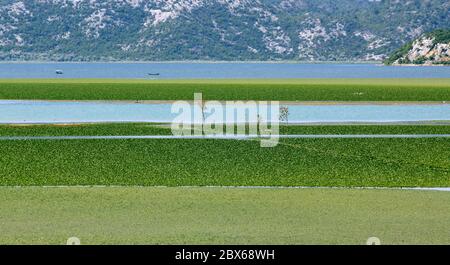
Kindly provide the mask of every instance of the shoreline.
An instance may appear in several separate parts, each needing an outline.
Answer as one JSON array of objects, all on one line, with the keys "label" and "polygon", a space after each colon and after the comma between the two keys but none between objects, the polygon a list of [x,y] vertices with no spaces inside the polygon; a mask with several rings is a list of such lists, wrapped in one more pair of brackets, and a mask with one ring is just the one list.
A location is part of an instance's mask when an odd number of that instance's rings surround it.
[{"label": "shoreline", "polygon": [[[334,105],[403,105],[407,106],[412,105],[450,105],[450,101],[288,101],[266,100],[257,100],[254,102],[267,102],[274,101],[279,102],[280,105],[302,105],[311,106]],[[0,99],[0,103],[40,103],[44,102],[57,103],[90,103],[113,104],[172,104],[181,101],[192,104],[196,102],[193,100],[57,100],[35,99],[26,100],[28,99]],[[234,101],[240,101],[244,102],[250,100],[204,100],[205,102],[212,101],[223,104]]]},{"label": "shoreline", "polygon": [[[313,126],[450,126],[450,121],[442,120],[424,120],[422,121],[397,121],[375,122],[302,122],[293,122],[286,124],[280,124],[280,126],[300,126],[304,127]],[[94,125],[122,124],[138,124],[161,127],[166,128],[170,128],[171,123],[165,122],[152,122],[144,121],[138,122],[116,121],[81,122],[78,121],[74,122],[34,122],[6,123],[0,122],[0,126],[22,127],[37,126],[63,126],[71,126]]]},{"label": "shoreline", "polygon": [[285,60],[269,60],[265,61],[255,60],[244,61],[210,60],[178,60],[170,61],[172,60],[162,61],[61,61],[63,62],[55,61],[35,61],[0,61],[0,64],[174,64],[172,63],[181,64],[372,64],[383,65],[382,61],[307,61]]},{"label": "shoreline", "polygon": [[397,67],[395,66],[406,67],[450,67],[450,65],[448,64],[398,64],[386,65],[382,64],[385,66],[392,66]]}]

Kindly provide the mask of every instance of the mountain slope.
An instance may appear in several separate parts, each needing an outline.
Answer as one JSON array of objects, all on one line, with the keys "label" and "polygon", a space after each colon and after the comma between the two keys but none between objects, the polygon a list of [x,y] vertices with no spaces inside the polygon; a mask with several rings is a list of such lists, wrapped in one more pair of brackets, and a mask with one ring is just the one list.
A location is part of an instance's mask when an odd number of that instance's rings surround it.
[{"label": "mountain slope", "polygon": [[446,0],[407,0],[403,1],[359,0],[213,0],[24,0],[0,0],[0,60],[7,60],[210,60],[381,60],[389,53],[425,32],[450,25],[450,2]]},{"label": "mountain slope", "polygon": [[450,65],[450,30],[437,30],[424,35],[410,43],[407,44],[391,55],[385,62],[387,64],[399,65],[403,64],[407,64],[436,65],[441,64]]}]

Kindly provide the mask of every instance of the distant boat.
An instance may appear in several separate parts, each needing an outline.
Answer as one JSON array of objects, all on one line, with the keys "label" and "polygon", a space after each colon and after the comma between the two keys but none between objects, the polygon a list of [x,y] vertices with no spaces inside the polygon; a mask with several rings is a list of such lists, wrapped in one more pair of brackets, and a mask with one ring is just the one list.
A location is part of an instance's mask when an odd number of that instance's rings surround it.
[{"label": "distant boat", "polygon": [[57,70],[54,72],[58,75],[62,75],[63,73],[63,71],[61,70]]},{"label": "distant boat", "polygon": [[159,73],[148,73],[149,76],[158,76],[161,74]]}]

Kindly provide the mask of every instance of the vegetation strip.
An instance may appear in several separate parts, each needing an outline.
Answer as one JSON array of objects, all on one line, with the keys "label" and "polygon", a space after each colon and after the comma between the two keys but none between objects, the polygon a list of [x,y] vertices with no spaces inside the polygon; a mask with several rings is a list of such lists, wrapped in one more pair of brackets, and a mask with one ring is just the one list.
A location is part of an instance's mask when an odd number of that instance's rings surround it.
[{"label": "vegetation strip", "polygon": [[[322,187],[300,186],[177,186],[176,188],[186,189],[190,189],[205,188],[212,189],[216,188],[221,189],[328,189],[351,190],[405,190],[428,191],[439,191],[450,192],[450,187],[384,187],[353,187],[349,188],[343,187]],[[21,189],[19,188],[46,188],[50,189],[67,188],[78,188],[93,189],[100,188],[98,189],[107,188],[119,188],[125,186],[105,185],[88,185],[84,186],[80,185],[72,186],[62,185],[57,186],[0,186],[0,189],[4,188],[8,189],[13,188]],[[166,188],[170,189],[175,187],[169,186],[151,186],[154,188]],[[132,186],[126,186],[132,188],[148,188],[148,186],[139,186],[136,185]]]},{"label": "vegetation strip", "polygon": [[[0,125],[0,136],[17,136],[21,137],[26,136],[100,136],[106,135],[110,136],[133,135],[172,135],[170,124],[138,123],[103,123],[99,124],[26,124]],[[281,124],[280,129],[280,134],[291,135],[330,135],[379,134],[450,134],[450,124],[436,125],[394,125],[390,124],[376,125],[287,125]]]},{"label": "vegetation strip", "polygon": [[0,186],[78,185],[171,186],[299,186],[370,187],[450,187],[450,140],[446,138],[425,138],[405,139],[401,138],[373,139],[283,139],[275,148],[261,148],[258,140],[250,141],[236,141],[213,139],[198,140],[170,139],[78,140],[43,141],[3,141],[0,147]]},{"label": "vegetation strip", "polygon": [[193,93],[203,93],[204,100],[268,100],[291,101],[441,101],[450,101],[450,78],[448,79],[285,79],[248,79],[228,80],[224,79],[212,80],[147,80],[73,79],[66,80],[56,79],[6,79],[0,80],[0,99],[51,100],[130,100],[134,101],[151,100],[193,100]]},{"label": "vegetation strip", "polygon": [[[226,139],[96,139],[85,140],[79,139],[68,140],[63,137],[89,137],[154,136],[158,138],[172,137],[169,125],[141,123],[125,124],[5,125],[0,125],[0,137],[61,137],[58,141],[2,141],[0,148],[0,186],[104,185],[109,186],[251,186],[372,187],[450,187],[450,141],[448,137],[440,138],[434,135],[450,135],[450,125],[323,125],[281,126],[279,144],[274,148],[260,148],[259,139],[248,141],[238,141]],[[334,138],[352,135],[392,135],[392,138]],[[404,135],[422,135],[428,138],[394,138]],[[288,138],[290,135],[304,135],[305,138]],[[315,138],[319,134],[324,138]]]},{"label": "vegetation strip", "polygon": [[[17,140],[99,140],[97,139],[112,140],[137,139],[211,139],[234,139],[239,140],[261,138],[266,138],[269,136],[251,135],[202,135],[198,136],[192,135],[193,136],[184,135],[186,136],[168,135],[129,135],[127,136],[8,136],[0,136],[0,141]],[[295,138],[320,139],[330,139],[341,138],[345,139],[360,138],[370,138],[374,139],[393,138],[450,138],[450,134],[408,134],[410,135],[397,134],[381,135],[383,134],[359,135],[330,135],[270,135],[270,138],[290,138],[297,139]]]},{"label": "vegetation strip", "polygon": [[446,192],[394,190],[320,189],[267,189],[169,188],[147,187],[142,188],[124,187],[85,189],[77,187],[50,189],[36,187],[0,188],[0,220],[2,231],[0,244],[65,244],[68,237],[77,236],[83,245],[90,244],[359,244],[364,245],[369,236],[378,236],[383,244],[450,244],[448,221],[450,217],[450,194]]}]

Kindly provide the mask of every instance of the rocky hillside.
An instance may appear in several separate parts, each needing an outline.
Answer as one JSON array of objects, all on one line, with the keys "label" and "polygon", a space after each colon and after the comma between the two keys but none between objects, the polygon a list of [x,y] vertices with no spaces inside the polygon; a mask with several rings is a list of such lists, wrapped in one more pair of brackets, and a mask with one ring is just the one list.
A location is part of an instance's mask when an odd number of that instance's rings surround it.
[{"label": "rocky hillside", "polygon": [[390,56],[385,63],[395,65],[407,64],[426,65],[437,65],[441,64],[446,65],[450,65],[450,30],[436,30],[436,31],[426,34],[417,39],[412,42],[407,44]]},{"label": "rocky hillside", "polygon": [[450,1],[446,0],[247,0],[19,0],[0,0],[0,60],[43,60],[72,61],[99,60],[308,60],[381,60],[397,48],[427,32],[450,25]]}]

